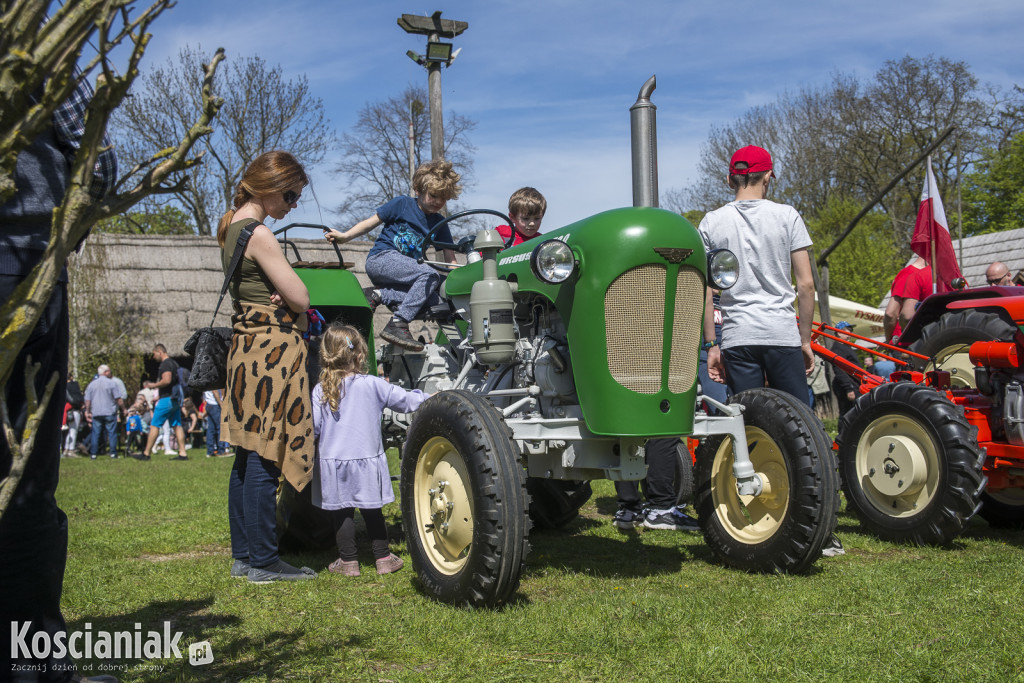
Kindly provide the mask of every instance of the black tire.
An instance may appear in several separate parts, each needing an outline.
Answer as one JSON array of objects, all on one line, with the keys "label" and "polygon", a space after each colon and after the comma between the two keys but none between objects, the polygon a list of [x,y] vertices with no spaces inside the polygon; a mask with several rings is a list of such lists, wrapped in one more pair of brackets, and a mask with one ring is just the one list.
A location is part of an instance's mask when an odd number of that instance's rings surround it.
[{"label": "black tire", "polygon": [[694,477],[694,465],[692,456],[687,446],[686,438],[680,440],[676,450],[676,471],[675,484],[677,492],[677,505],[687,505],[693,500],[695,490]]},{"label": "black tire", "polygon": [[[675,493],[674,505],[686,505],[693,501],[694,493],[693,458],[687,447],[686,439],[676,439],[675,447],[671,449],[671,456],[673,460],[673,472],[672,489]],[[648,487],[648,479],[643,479],[639,484],[648,503],[653,500],[658,499],[659,495],[650,491]],[[667,452],[669,447],[659,444],[655,446],[653,438],[647,442],[648,463],[654,448],[659,448],[658,453],[662,453],[660,448],[665,447]]]},{"label": "black tire", "polygon": [[992,490],[984,492],[981,497],[982,504],[978,514],[993,528],[1008,529],[1024,529],[1024,489],[1015,488],[996,491]]},{"label": "black tire", "polygon": [[927,362],[915,359],[916,367],[921,370],[937,369],[950,371],[953,388],[976,387],[973,367],[968,354],[971,343],[979,341],[1012,340],[1017,329],[996,314],[982,311],[968,310],[946,313],[922,329],[921,338],[910,346],[910,350],[929,357],[933,360]]},{"label": "black tire", "polygon": [[795,573],[807,570],[821,555],[821,548],[834,530],[839,501],[839,488],[835,460],[821,426],[808,407],[793,396],[771,389],[752,389],[732,396],[729,402],[742,404],[750,460],[765,483],[764,493],[755,497],[740,499],[732,470],[733,456],[732,440],[725,436],[709,437],[698,449],[696,467],[697,492],[695,506],[706,542],[718,558],[727,565],[749,571]]},{"label": "black tire", "polygon": [[538,477],[528,477],[526,483],[527,491],[530,497],[529,513],[534,529],[558,529],[576,519],[580,508],[591,498],[593,492],[589,481],[543,479]]},{"label": "black tire", "polygon": [[461,606],[496,607],[507,601],[519,586],[520,576],[528,550],[529,519],[525,475],[510,431],[500,414],[486,398],[462,390],[441,392],[428,399],[416,412],[408,433],[401,465],[401,510],[412,564],[426,592],[441,601]]},{"label": "black tire", "polygon": [[319,550],[336,546],[335,525],[331,511],[324,510],[313,505],[311,501],[311,487],[307,486],[302,492],[297,491],[286,481],[282,480],[278,491],[277,506],[277,534],[280,548],[293,551]]},{"label": "black tire", "polygon": [[885,383],[859,398],[852,409],[840,419],[838,443],[843,486],[848,508],[854,512],[864,528],[883,540],[921,545],[942,545],[951,543],[978,510],[985,480],[982,471],[984,455],[976,443],[977,428],[967,422],[962,409],[932,388],[908,382]]}]

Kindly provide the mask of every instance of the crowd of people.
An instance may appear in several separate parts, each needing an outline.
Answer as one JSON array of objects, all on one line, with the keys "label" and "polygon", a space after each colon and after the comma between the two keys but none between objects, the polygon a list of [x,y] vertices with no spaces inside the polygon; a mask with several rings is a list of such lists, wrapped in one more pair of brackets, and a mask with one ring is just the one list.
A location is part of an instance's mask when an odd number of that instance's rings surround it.
[{"label": "crowd of people", "polygon": [[[62,458],[89,457],[94,460],[103,453],[114,459],[125,456],[144,460],[150,458],[150,454],[176,454],[175,460],[188,460],[187,450],[205,446],[207,458],[232,455],[231,445],[220,439],[220,407],[223,401],[223,390],[211,391],[193,394],[200,400],[198,406],[187,386],[187,371],[182,367],[172,388],[176,400],[158,411],[160,397],[158,388],[143,385],[136,393],[130,405],[124,382],[112,374],[111,367],[101,364],[85,390],[69,374],[64,398]],[[151,429],[155,430],[153,444],[148,443]],[[157,348],[166,353],[165,347],[158,344]],[[170,419],[172,413],[177,419]]]}]

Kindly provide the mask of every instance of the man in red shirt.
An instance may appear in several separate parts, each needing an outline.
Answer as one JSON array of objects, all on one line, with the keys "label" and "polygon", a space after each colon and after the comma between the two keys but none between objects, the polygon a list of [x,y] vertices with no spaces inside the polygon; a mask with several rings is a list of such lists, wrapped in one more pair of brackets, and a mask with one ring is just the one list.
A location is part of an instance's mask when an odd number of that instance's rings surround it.
[{"label": "man in red shirt", "polygon": [[908,323],[914,312],[918,303],[933,292],[933,288],[931,268],[923,258],[917,257],[911,264],[903,268],[894,279],[891,289],[891,296],[883,317],[883,325],[886,342],[891,342],[894,336],[898,336]]}]

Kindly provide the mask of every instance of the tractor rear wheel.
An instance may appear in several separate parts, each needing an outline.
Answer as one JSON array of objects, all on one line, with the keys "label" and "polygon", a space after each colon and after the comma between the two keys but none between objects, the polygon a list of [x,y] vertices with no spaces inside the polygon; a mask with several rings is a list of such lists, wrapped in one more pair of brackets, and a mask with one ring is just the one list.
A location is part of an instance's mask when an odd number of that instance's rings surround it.
[{"label": "tractor rear wheel", "polygon": [[978,514],[994,528],[1017,529],[1024,528],[1024,489],[1018,488],[1011,489],[989,490],[981,495],[982,506]]},{"label": "tractor rear wheel", "polygon": [[537,477],[529,477],[525,483],[530,497],[529,514],[535,529],[554,529],[561,528],[577,518],[579,510],[592,496],[592,488],[589,481],[545,479]]},{"label": "tractor rear wheel", "polygon": [[982,311],[967,310],[947,313],[923,328],[919,339],[910,346],[910,350],[931,357],[930,361],[920,361],[917,368],[924,371],[933,370],[950,371],[952,388],[975,388],[974,368],[969,358],[969,347],[976,341],[1012,340],[1017,328],[995,314]]},{"label": "tractor rear wheel", "polygon": [[820,557],[822,547],[835,528],[839,497],[838,476],[835,459],[823,429],[808,407],[793,396],[771,389],[753,389],[734,395],[729,402],[743,404],[746,437],[751,462],[763,485],[763,491],[756,496],[739,495],[733,470],[733,441],[728,435],[707,438],[697,451],[696,475],[697,487],[695,506],[706,541],[717,557],[727,565],[750,571],[795,573],[806,570]]},{"label": "tractor rear wheel", "polygon": [[858,399],[854,406],[840,419],[838,443],[843,486],[848,506],[867,530],[884,540],[921,545],[948,544],[960,533],[977,510],[984,483],[982,471],[983,454],[976,442],[976,428],[968,423],[961,409],[936,390],[909,382],[885,383]]},{"label": "tractor rear wheel", "polygon": [[401,508],[411,561],[426,592],[441,601],[462,606],[495,607],[505,603],[519,586],[521,571],[529,548],[528,537],[530,526],[525,476],[511,433],[497,409],[485,398],[462,390],[439,392],[426,401],[414,415],[405,444],[401,467]]}]

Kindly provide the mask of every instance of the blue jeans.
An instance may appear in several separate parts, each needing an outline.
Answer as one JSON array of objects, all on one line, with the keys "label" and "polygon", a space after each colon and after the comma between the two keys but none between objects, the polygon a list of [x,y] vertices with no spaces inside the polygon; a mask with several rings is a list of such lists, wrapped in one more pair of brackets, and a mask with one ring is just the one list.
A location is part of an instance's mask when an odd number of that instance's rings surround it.
[{"label": "blue jeans", "polygon": [[227,444],[219,441],[221,412],[221,406],[217,405],[211,405],[208,403],[206,407],[206,416],[205,420],[206,428],[206,451],[208,456],[213,455],[219,451],[226,452],[227,448]]},{"label": "blue jeans", "polygon": [[109,453],[112,457],[116,456],[117,448],[117,415],[94,415],[93,420],[90,444],[90,455],[94,456],[99,454],[101,432],[105,434]]},{"label": "blue jeans", "polygon": [[722,357],[725,367],[728,390],[733,394],[749,389],[767,386],[791,394],[806,404],[810,405],[803,356],[801,347],[753,345],[722,349]]},{"label": "blue jeans", "polygon": [[260,457],[256,452],[237,447],[229,482],[229,523],[233,558],[245,561],[252,566],[263,568],[278,561],[278,549],[276,531],[276,493],[280,471],[274,463]]},{"label": "blue jeans", "polygon": [[418,264],[416,260],[391,249],[368,256],[366,261],[365,270],[373,285],[380,290],[383,303],[388,306],[399,304],[394,316],[402,320],[409,322],[417,318],[424,307],[439,303],[438,291],[441,283],[441,274],[426,264]]}]

